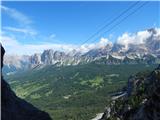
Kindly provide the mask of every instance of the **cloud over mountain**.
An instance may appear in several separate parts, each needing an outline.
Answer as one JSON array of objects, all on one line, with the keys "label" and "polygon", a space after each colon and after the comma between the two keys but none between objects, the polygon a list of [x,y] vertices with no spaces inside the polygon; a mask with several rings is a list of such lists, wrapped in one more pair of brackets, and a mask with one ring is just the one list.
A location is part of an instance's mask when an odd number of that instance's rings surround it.
[{"label": "cloud over mountain", "polygon": [[[83,53],[87,52],[92,49],[96,49],[105,47],[107,44],[111,46],[113,46],[113,44],[109,39],[105,38],[102,37],[99,42],[95,43],[85,44],[81,45],[69,44],[59,44],[51,42],[45,42],[37,44],[23,44],[19,42],[16,38],[9,36],[5,35],[7,34],[2,34],[1,39],[2,39],[1,41],[5,48],[9,55],[10,54],[21,54],[19,55],[25,54],[29,54],[38,53],[42,52],[47,49],[52,49],[67,52],[71,52],[69,51],[75,50],[79,51]],[[140,31],[134,34],[129,33],[125,33],[118,37],[116,43],[124,46],[123,50],[124,49],[127,50],[129,49],[129,45],[138,45],[146,43],[148,39],[152,36],[153,38],[151,39],[160,40],[160,28],[155,28],[155,29],[151,31],[149,30]]]},{"label": "cloud over mountain", "polygon": [[71,44],[58,44],[47,42],[42,43],[38,44],[23,44],[19,42],[16,38],[2,34],[1,39],[1,41],[5,48],[6,48],[7,54],[17,54],[21,55],[26,54],[31,54],[43,52],[44,50],[49,49],[59,50],[62,51],[69,52],[73,50],[76,50],[82,52],[82,53],[87,52],[92,49],[103,47],[107,45],[108,44],[113,44],[106,38],[101,38],[99,42],[98,43],[84,44],[80,46],[79,45]]},{"label": "cloud over mountain", "polygon": [[[152,33],[153,31],[152,32],[148,30],[143,30],[145,31],[140,31],[135,34],[129,33],[124,33],[122,36],[118,37],[117,42],[119,44],[124,45],[126,50],[127,50],[130,44],[135,45],[144,44],[147,40],[148,39],[154,34]],[[159,33],[160,29],[160,28],[155,28],[154,31],[155,32],[154,37],[155,37],[158,36],[156,37],[160,36],[160,31]]]}]

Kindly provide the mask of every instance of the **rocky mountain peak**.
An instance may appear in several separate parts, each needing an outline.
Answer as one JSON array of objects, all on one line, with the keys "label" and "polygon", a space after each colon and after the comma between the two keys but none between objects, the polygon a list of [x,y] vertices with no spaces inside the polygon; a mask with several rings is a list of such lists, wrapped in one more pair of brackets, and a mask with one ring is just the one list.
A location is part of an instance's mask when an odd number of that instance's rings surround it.
[{"label": "rocky mountain peak", "polygon": [[156,34],[157,32],[155,28],[149,28],[151,29],[147,29],[147,31],[153,34]]},{"label": "rocky mountain peak", "polygon": [[34,54],[34,55],[30,57],[30,60],[31,64],[41,64],[41,55],[37,53]]},{"label": "rocky mountain peak", "polygon": [[[132,63],[140,63],[139,61],[148,63],[148,61],[153,61],[154,58],[148,56],[153,55],[157,60],[154,61],[159,61],[160,57],[160,33],[158,28],[152,28],[147,30],[138,32],[135,34],[130,35],[128,34],[122,35],[122,37],[118,38],[117,42],[105,44],[105,46],[101,43],[104,47],[98,47],[93,48],[86,52],[85,53],[74,49],[75,50],[65,52],[63,51],[56,51],[52,49],[45,50],[40,54],[34,53],[36,54],[27,57],[11,56],[6,57],[5,62],[5,71],[14,71],[23,70],[29,68],[31,68],[38,65],[73,65],[82,64],[90,62],[94,62],[98,60],[103,61],[98,63],[114,64],[127,63],[127,64]],[[113,60],[111,62],[108,58],[109,55],[116,59]],[[131,60],[127,60],[123,58],[127,57],[133,59]],[[117,60],[119,59],[123,60],[121,61]],[[107,58],[108,59],[103,59],[103,58]],[[104,60],[99,60],[102,59]]]}]

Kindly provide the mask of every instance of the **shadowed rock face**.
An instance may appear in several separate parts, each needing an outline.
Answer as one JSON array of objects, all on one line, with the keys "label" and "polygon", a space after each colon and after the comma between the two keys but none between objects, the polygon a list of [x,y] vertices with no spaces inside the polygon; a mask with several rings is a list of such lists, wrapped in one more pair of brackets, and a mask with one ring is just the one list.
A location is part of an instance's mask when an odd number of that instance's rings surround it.
[{"label": "shadowed rock face", "polygon": [[[3,78],[1,72],[1,114],[2,120],[51,120],[50,115],[49,117],[48,113],[41,111],[35,107],[31,104],[20,98],[16,96],[14,92],[11,89],[9,85]],[[1,44],[1,70],[3,66],[3,58],[5,51]]]}]

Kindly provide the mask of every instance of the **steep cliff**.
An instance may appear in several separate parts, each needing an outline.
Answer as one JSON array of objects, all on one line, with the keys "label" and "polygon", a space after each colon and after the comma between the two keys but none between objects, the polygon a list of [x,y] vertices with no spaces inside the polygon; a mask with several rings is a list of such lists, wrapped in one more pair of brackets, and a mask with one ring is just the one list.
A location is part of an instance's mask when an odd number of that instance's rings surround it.
[{"label": "steep cliff", "polygon": [[1,92],[2,96],[1,94],[2,99],[1,103],[2,113],[1,112],[2,116],[2,120],[51,120],[51,119],[48,114],[44,112],[39,110],[29,103],[22,99],[18,98],[15,94],[11,89],[7,83],[2,79],[4,78],[1,78],[1,86],[2,94]]},{"label": "steep cliff", "polygon": [[[35,107],[29,103],[22,99],[17,97],[13,91],[11,89],[9,85],[3,78],[1,72],[1,114],[2,120],[51,120],[50,116],[47,113],[40,110]],[[1,48],[1,69],[3,66],[3,56],[5,51],[3,47],[0,44]]]},{"label": "steep cliff", "polygon": [[135,76],[131,76],[128,81],[128,88],[126,92],[126,94],[122,94],[124,95],[116,98],[117,99],[112,99],[111,103],[107,106],[106,111],[105,111],[101,120],[160,120],[160,64],[159,67],[154,70],[153,72],[148,75],[145,74],[147,73],[140,73]]}]

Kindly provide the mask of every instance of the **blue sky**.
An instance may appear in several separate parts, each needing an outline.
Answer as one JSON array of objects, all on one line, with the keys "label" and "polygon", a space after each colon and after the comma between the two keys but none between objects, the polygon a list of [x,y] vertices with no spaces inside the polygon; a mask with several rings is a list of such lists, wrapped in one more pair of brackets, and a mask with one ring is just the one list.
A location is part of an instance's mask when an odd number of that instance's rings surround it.
[{"label": "blue sky", "polygon": [[[123,11],[133,4],[135,2],[112,2],[114,1],[106,2],[47,2],[24,2],[2,2],[2,34],[6,37],[14,39],[13,43],[17,44],[26,45],[40,45],[45,44],[50,45],[48,44],[65,45],[67,44],[72,45],[81,45],[85,41],[93,34],[99,30],[99,29],[121,13]],[[143,7],[134,14],[129,17],[119,25],[112,30],[104,34],[101,34],[97,37],[88,41],[86,44],[91,44],[92,41],[97,42],[102,38],[106,38],[113,42],[115,42],[119,36],[126,32],[133,33],[153,27],[160,27],[160,12],[159,8],[160,6],[160,2],[149,2]],[[122,18],[139,7],[141,5],[145,2],[141,2],[125,15],[120,18]],[[13,47],[6,45],[7,49],[11,50]],[[112,23],[110,27],[109,25],[103,32],[109,29],[112,25]]]}]

